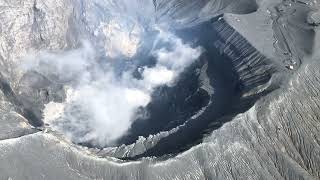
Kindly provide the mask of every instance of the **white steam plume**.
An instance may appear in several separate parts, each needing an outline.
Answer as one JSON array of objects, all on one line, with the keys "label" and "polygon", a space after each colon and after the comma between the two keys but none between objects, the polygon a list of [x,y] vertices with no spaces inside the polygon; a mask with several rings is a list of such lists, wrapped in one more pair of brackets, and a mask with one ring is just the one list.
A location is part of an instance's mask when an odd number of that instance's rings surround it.
[{"label": "white steam plume", "polygon": [[[179,75],[187,67],[197,60],[201,54],[201,47],[193,48],[189,45],[182,42],[182,40],[172,34],[160,31],[157,40],[151,53],[157,60],[155,67],[140,67],[142,79],[137,79],[131,75],[132,69],[126,71],[119,78],[115,75],[113,67],[109,67],[102,70],[95,57],[95,52],[89,43],[84,43],[83,47],[78,49],[59,53],[53,53],[43,52],[33,57],[29,57],[28,63],[24,67],[28,70],[35,70],[52,80],[65,85],[67,97],[65,103],[49,103],[44,110],[44,121],[49,124],[55,130],[62,132],[73,141],[77,143],[90,143],[94,145],[104,147],[108,145],[112,145],[129,130],[133,122],[139,115],[138,110],[145,107],[150,103],[152,94],[157,87],[165,85],[172,86]],[[169,46],[171,48],[161,47],[160,42]]]}]

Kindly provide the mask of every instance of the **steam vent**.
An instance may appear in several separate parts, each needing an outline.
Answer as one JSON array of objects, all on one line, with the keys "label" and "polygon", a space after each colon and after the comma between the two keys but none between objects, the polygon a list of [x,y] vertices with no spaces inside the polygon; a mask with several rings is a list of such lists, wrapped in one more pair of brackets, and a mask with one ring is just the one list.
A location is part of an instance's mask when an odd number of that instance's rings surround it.
[{"label": "steam vent", "polygon": [[320,180],[320,0],[0,0],[0,180],[299,180]]}]

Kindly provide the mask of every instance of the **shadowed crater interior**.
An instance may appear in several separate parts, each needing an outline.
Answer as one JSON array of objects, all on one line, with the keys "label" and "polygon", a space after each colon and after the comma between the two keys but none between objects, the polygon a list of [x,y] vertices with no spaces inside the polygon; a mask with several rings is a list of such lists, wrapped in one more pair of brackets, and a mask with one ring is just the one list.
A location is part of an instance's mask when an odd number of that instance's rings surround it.
[{"label": "shadowed crater interior", "polygon": [[[141,111],[146,115],[134,121],[127,133],[120,138],[110,147],[101,146],[87,141],[78,144],[92,148],[105,149],[112,148],[108,153],[100,152],[100,155],[114,156],[124,159],[136,159],[149,156],[161,156],[179,153],[201,142],[205,135],[220,127],[238,114],[247,111],[259,97],[264,95],[277,88],[272,85],[271,76],[275,71],[270,61],[259,53],[243,38],[222,20],[218,17],[194,27],[175,31],[176,35],[184,41],[194,47],[201,46],[203,51],[198,60],[182,72],[174,86],[159,86],[152,94],[152,101]],[[31,111],[25,115],[30,116],[29,121],[36,126],[42,126],[41,117],[41,111],[46,103],[51,101],[62,102],[65,97],[62,86],[35,72],[29,72],[22,79],[20,83],[20,98],[24,103],[20,103],[24,113]],[[119,69],[134,66],[154,66],[153,58],[147,55],[149,42],[145,42],[133,60],[128,62],[121,61],[114,64]],[[140,151],[139,143],[148,144],[144,150]],[[265,86],[263,91],[256,91],[257,86]],[[78,136],[84,136],[87,131],[83,129]],[[27,83],[34,82],[31,86],[23,86],[25,80]],[[255,54],[258,58],[248,57],[248,54]],[[139,73],[137,72],[136,78],[139,79]],[[33,98],[38,100],[31,102]],[[131,150],[122,150],[127,148]]]},{"label": "shadowed crater interior", "polygon": [[[246,48],[250,51],[257,51],[230,27],[225,25],[225,21],[218,21],[216,17],[210,21],[195,27],[176,31],[175,33],[186,42],[194,45],[203,47],[204,51],[199,60],[194,63],[183,72],[176,84],[172,87],[164,86],[158,87],[152,95],[153,100],[146,108],[147,118],[142,118],[134,121],[128,133],[119,139],[118,138],[117,144],[122,147],[136,143],[139,137],[152,137],[158,139],[156,144],[141,153],[126,156],[120,155],[121,159],[135,159],[148,156],[162,156],[181,152],[197,144],[201,143],[204,136],[210,132],[220,127],[238,114],[247,111],[254,103],[258,98],[268,93],[277,88],[270,83],[267,85],[270,80],[271,76],[275,71],[268,59],[256,52],[257,56],[261,56],[261,58],[250,59],[243,52],[241,48]],[[243,42],[237,48],[230,40],[229,42],[224,39],[226,35],[221,33],[221,27],[227,28],[222,32],[228,32],[239,39]],[[254,90],[259,86],[266,86],[265,90],[258,92]],[[94,146],[89,143],[81,143],[84,145],[93,148]],[[224,52],[220,49],[229,49],[229,52]],[[147,59],[147,63],[153,62]],[[110,155],[118,156],[116,153]]]}]

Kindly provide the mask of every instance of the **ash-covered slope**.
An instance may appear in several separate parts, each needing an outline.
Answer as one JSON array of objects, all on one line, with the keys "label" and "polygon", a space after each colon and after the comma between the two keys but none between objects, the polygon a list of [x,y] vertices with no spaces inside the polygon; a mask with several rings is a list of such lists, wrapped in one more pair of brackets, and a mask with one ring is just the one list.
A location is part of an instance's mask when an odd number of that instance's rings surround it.
[{"label": "ash-covered slope", "polygon": [[[318,89],[320,89],[319,75],[318,33],[318,1],[251,1],[247,0],[233,1],[192,1],[138,0],[134,2],[127,0],[114,2],[106,0],[86,1],[59,0],[55,1],[19,1],[9,2],[0,0],[0,44],[0,89],[0,114],[0,179],[177,179],[318,179],[320,175],[320,143],[319,100]],[[169,111],[166,117],[177,121],[170,121],[161,128],[154,130],[148,122],[141,124],[151,128],[143,133],[133,124],[131,133],[124,141],[127,145],[103,148],[86,148],[68,141],[60,132],[53,131],[42,123],[42,112],[44,105],[52,101],[63,102],[65,98],[64,86],[37,72],[25,72],[20,69],[29,53],[46,50],[57,51],[77,48],[83,39],[89,40],[98,51],[96,57],[114,59],[119,56],[135,60],[134,54],[139,53],[144,54],[144,49],[148,49],[147,37],[154,32],[147,31],[154,25],[171,30],[184,40],[202,46],[205,50],[199,61],[185,72],[176,87],[162,89],[153,94],[160,99],[150,106],[150,111],[156,113]],[[169,105],[176,111],[156,106],[157,102]],[[183,104],[184,96],[190,94],[190,100]],[[190,117],[189,112],[199,112]],[[144,135],[136,141],[137,135]],[[155,122],[162,119],[154,117]],[[129,35],[123,32],[134,32]],[[119,43],[110,45],[114,41]]]}]

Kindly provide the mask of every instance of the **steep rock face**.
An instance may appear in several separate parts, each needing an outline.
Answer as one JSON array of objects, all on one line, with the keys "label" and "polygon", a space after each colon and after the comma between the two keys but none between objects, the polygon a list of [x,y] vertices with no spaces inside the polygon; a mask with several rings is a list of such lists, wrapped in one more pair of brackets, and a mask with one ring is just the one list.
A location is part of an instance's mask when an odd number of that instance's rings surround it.
[{"label": "steep rock face", "polygon": [[223,13],[230,13],[245,14],[250,13],[257,10],[258,6],[256,1],[250,0],[241,0],[237,1],[229,0],[222,1],[212,0],[207,0],[193,1],[191,0],[181,1],[159,0],[155,0],[156,15],[160,22],[164,22],[166,24],[170,23],[173,27],[178,28],[182,27],[193,26],[210,19]]},{"label": "steep rock face", "polygon": [[[301,32],[293,31],[294,35],[282,35],[287,32],[265,13],[279,2],[256,1],[257,3],[249,1],[161,1],[139,1],[132,4],[126,1],[117,3],[109,1],[85,2],[56,0],[58,1],[18,1],[12,2],[0,1],[0,30],[1,34],[0,67],[1,76],[0,111],[2,115],[0,133],[0,172],[1,179],[152,179],[316,179],[320,177],[319,116],[319,65],[317,53],[303,49],[300,44],[311,43],[307,40],[300,42]],[[224,121],[231,121],[221,126],[213,128],[216,124],[210,124],[203,134],[208,134],[201,143],[180,154],[166,158],[144,158],[134,161],[121,161],[107,156],[129,157],[143,154],[158,143],[157,136],[141,139],[135,144],[104,151],[96,149],[85,149],[69,142],[56,132],[37,132],[26,121],[32,122],[32,113],[39,120],[41,114],[39,110],[50,97],[58,102],[61,95],[54,94],[60,89],[41,76],[21,74],[15,68],[29,51],[42,49],[57,50],[77,47],[82,39],[89,39],[97,46],[106,49],[117,49],[118,47],[109,47],[105,42],[112,39],[105,34],[110,28],[110,22],[122,20],[120,16],[123,12],[136,15],[137,11],[127,12],[133,4],[138,7],[144,3],[148,15],[155,14],[155,22],[173,25],[178,28],[193,26],[224,12],[247,13],[255,9],[257,4],[261,6],[257,13],[249,15],[224,15],[225,21],[221,20],[212,25],[219,37],[216,42],[209,42],[223,54],[228,57],[241,83],[238,87],[241,92],[240,102],[250,110],[237,114],[232,114]],[[37,77],[48,86],[51,91],[35,93],[30,89],[25,93],[36,99],[31,105],[20,96],[19,89],[31,88],[23,82],[29,82],[29,77]],[[303,63],[291,70],[282,61],[283,56],[277,56],[277,47],[287,57],[287,51],[291,52],[291,57],[299,57]],[[284,23],[292,28],[300,28],[293,26],[307,19],[308,13],[299,13]],[[134,24],[142,24],[137,31],[145,29],[144,25],[154,20],[146,19],[130,20]],[[317,8],[309,1],[301,1],[303,8]],[[310,39],[316,39],[313,48],[317,47],[317,29],[312,29],[316,33]],[[280,46],[273,46],[274,36],[278,39]],[[284,4],[285,8],[294,8],[301,9],[300,5],[289,6]],[[203,66],[202,70],[208,72],[208,67]],[[132,52],[130,47],[124,54]],[[251,35],[256,32],[262,37]],[[17,17],[16,21],[12,21],[12,16]],[[43,87],[32,86],[37,90]],[[127,45],[120,43],[119,48]],[[129,38],[128,42],[137,42]],[[203,87],[210,92],[210,87]],[[262,18],[254,19],[257,15]],[[162,135],[167,137],[169,132]],[[258,29],[265,29],[263,33]],[[305,33],[310,31],[301,30]]]},{"label": "steep rock face", "polygon": [[[21,87],[21,79],[23,75],[20,70],[25,59],[28,54],[36,52],[41,49],[54,50],[67,48],[67,39],[68,23],[72,10],[71,2],[67,1],[53,1],[47,2],[39,1],[14,1],[10,2],[6,1],[0,1],[1,13],[1,26],[0,30],[1,32],[0,41],[1,45],[0,56],[0,60],[1,64],[0,69],[1,88],[4,93],[5,99],[11,103],[17,114],[14,116],[24,116],[32,125],[37,126],[41,125],[41,112],[31,103],[20,97],[23,95],[22,89],[27,90]],[[34,96],[39,97],[41,93],[39,89],[32,89],[27,96]]]},{"label": "steep rock face", "polygon": [[17,81],[15,77],[19,76],[15,70],[15,66],[20,64],[22,58],[26,56],[31,50],[48,49],[62,49],[66,47],[66,38],[69,17],[72,12],[72,5],[69,1],[61,0],[46,2],[29,0],[31,1],[0,1],[1,13],[1,26],[0,30],[1,34],[0,38],[1,46],[0,56],[1,68],[1,73],[14,86]]},{"label": "steep rock face", "polygon": [[27,134],[34,133],[37,131],[32,130],[31,127],[26,119],[16,112],[17,108],[5,99],[5,96],[1,91],[0,96],[0,103],[1,101],[0,108],[1,117],[0,121],[2,125],[1,127],[0,134],[0,139],[2,140],[7,139],[14,138],[26,135]]}]

